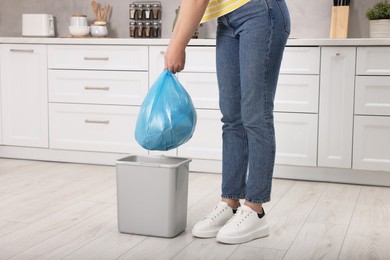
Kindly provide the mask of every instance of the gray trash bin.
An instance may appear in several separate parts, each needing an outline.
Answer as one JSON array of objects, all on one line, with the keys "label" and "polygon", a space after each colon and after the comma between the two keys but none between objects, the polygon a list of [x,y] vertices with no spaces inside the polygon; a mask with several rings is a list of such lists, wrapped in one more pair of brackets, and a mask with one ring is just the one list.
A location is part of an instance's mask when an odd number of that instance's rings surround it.
[{"label": "gray trash bin", "polygon": [[118,227],[119,232],[162,237],[173,237],[184,231],[186,227],[187,217],[188,177],[190,159],[185,158],[158,156],[142,156],[132,155],[116,161],[117,189]]}]

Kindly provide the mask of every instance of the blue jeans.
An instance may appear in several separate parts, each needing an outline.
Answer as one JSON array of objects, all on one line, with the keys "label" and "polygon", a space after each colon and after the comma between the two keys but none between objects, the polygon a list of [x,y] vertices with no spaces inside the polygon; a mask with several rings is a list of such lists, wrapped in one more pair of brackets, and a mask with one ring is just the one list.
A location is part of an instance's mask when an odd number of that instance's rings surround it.
[{"label": "blue jeans", "polygon": [[217,74],[219,89],[220,108],[222,115],[223,129],[222,198],[241,199],[254,203],[261,203],[268,202],[270,198],[275,157],[275,138],[273,117],[274,99],[282,57],[285,45],[290,32],[290,20],[288,10],[284,0],[253,0],[232,12],[218,18],[217,37]]}]

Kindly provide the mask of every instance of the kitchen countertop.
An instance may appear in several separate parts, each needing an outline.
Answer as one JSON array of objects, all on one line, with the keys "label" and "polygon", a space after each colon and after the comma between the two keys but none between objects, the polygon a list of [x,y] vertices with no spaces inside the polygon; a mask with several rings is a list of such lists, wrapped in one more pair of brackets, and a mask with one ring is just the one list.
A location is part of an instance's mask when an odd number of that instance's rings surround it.
[{"label": "kitchen countertop", "polygon": [[[71,44],[110,45],[166,45],[169,43],[169,39],[144,39],[122,38],[66,38],[56,37],[50,38],[36,37],[0,37],[0,43],[32,44]],[[326,38],[322,39],[289,39],[286,46],[390,46],[390,38],[361,38],[339,39],[329,39]],[[194,46],[215,46],[215,39],[194,39],[190,41],[189,45]]]}]

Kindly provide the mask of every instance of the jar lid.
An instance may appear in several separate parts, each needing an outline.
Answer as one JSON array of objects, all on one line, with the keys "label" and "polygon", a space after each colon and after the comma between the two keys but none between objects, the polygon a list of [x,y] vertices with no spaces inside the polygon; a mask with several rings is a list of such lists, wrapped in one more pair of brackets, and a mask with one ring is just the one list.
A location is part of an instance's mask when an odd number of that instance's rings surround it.
[{"label": "jar lid", "polygon": [[72,17],[87,17],[87,15],[79,14],[72,14]]}]

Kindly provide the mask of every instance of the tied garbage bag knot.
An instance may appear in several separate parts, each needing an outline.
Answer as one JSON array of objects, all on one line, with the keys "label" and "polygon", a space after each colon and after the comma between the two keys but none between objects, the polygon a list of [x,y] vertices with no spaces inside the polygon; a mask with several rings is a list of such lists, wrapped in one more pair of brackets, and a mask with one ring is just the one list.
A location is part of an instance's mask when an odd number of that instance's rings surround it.
[{"label": "tied garbage bag knot", "polygon": [[192,136],[195,129],[197,118],[196,111],[192,102],[191,98],[175,76],[170,71],[165,70],[151,87],[142,104],[137,120],[135,132],[135,139],[144,149],[153,150],[166,151],[176,148],[189,140]]}]

